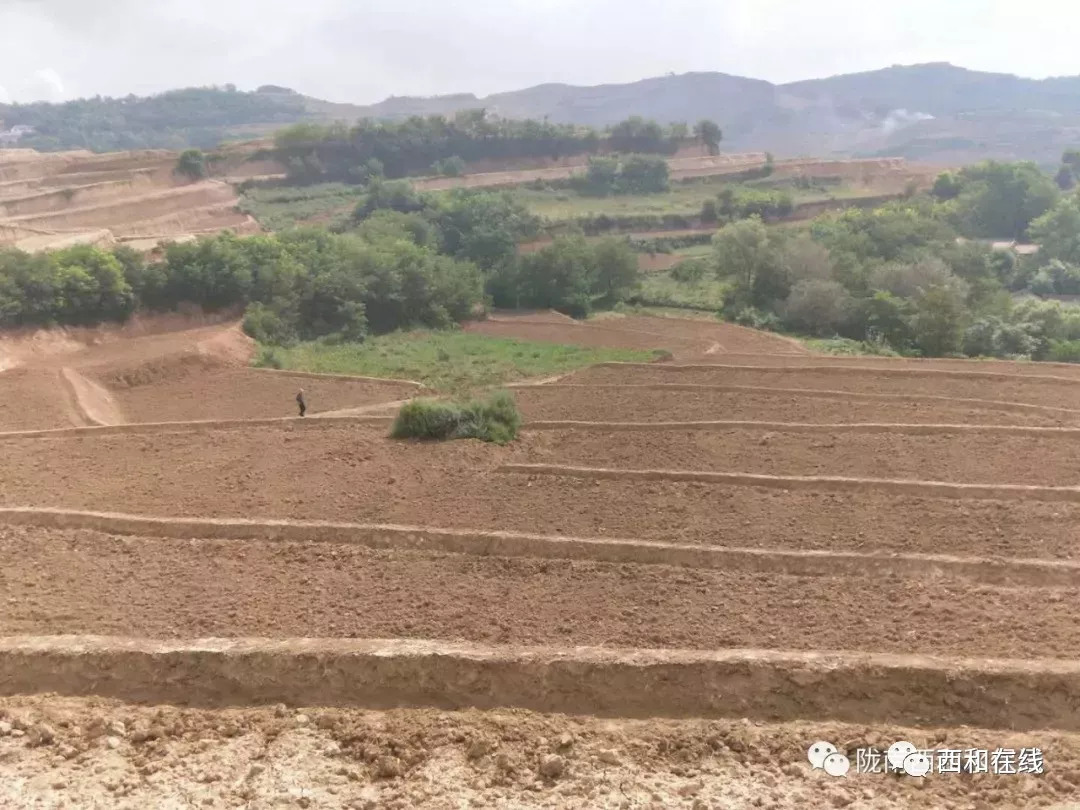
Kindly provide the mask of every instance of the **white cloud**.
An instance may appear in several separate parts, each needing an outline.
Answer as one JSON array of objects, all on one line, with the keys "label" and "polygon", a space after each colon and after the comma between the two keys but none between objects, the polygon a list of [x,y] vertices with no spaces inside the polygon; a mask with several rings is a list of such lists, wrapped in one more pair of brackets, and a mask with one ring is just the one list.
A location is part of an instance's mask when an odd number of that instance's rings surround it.
[{"label": "white cloud", "polygon": [[0,104],[10,104],[12,101],[12,99],[6,88],[2,85],[0,85]]}]

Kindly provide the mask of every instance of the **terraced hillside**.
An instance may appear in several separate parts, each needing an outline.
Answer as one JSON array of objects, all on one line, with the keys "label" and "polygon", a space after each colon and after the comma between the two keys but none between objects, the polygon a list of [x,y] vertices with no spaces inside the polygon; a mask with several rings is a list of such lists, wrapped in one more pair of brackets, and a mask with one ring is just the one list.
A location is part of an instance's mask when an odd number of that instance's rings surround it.
[{"label": "terraced hillside", "polygon": [[237,197],[231,185],[214,180],[191,182],[174,176],[176,153],[161,150],[107,154],[83,152],[39,153],[29,150],[0,150],[0,245],[12,245],[26,250],[37,251],[85,243],[108,245],[123,241],[148,250],[164,239],[188,238],[194,234],[230,228],[242,232],[258,230],[254,220],[236,210]]},{"label": "terraced hillside", "polygon": [[[31,797],[44,806],[103,806],[534,807],[1064,807],[1080,787],[1075,604],[1080,594],[1080,372],[1054,364],[830,358],[779,337],[710,321],[625,317],[582,323],[536,314],[496,317],[469,327],[479,333],[594,345],[667,349],[671,359],[654,364],[607,364],[512,387],[527,422],[514,444],[396,442],[384,437],[393,403],[419,393],[415,383],[263,372],[244,367],[251,347],[227,324],[46,353],[12,340],[0,381],[0,440],[0,720],[0,803]],[[806,762],[807,746],[825,739],[848,751],[903,739],[927,749],[1040,747],[1047,763],[1043,774],[826,775]],[[309,389],[314,418],[288,417],[297,384]]]}]

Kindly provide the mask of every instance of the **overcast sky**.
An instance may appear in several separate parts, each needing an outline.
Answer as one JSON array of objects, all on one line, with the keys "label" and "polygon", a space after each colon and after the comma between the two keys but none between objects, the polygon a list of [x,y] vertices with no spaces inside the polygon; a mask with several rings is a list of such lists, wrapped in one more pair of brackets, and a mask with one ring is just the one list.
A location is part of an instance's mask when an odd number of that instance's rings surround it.
[{"label": "overcast sky", "polygon": [[1039,78],[1080,73],[1075,37],[1080,25],[1080,4],[1073,0],[695,0],[0,0],[0,101],[61,100],[80,96],[146,94],[183,86],[233,83],[246,90],[271,82],[330,100],[370,104],[391,95],[428,95],[452,92],[492,93],[548,82],[587,84],[630,81],[671,72],[718,71],[781,82],[908,63],[936,61]]}]

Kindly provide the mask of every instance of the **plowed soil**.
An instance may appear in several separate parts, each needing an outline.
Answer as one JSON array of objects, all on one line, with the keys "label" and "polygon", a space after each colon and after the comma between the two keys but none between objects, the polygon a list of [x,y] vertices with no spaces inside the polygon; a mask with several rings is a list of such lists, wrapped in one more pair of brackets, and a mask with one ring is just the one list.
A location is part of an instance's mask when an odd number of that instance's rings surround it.
[{"label": "plowed soil", "polygon": [[891,373],[876,370],[862,371],[853,368],[807,369],[767,369],[718,366],[714,368],[698,367],[682,368],[660,365],[653,367],[598,366],[580,370],[562,379],[568,383],[609,384],[644,384],[669,383],[752,386],[916,395],[930,395],[1036,404],[1080,410],[1080,380],[1061,378],[1049,379],[1042,377],[1005,378],[997,376],[964,375],[956,373],[913,372]]},{"label": "plowed soil", "polygon": [[0,605],[0,634],[80,633],[144,637],[403,637],[512,643],[634,647],[826,649],[1005,657],[1069,656],[1080,642],[1080,628],[1070,617],[1080,589],[1014,589],[977,586],[938,577],[923,581],[889,577],[843,578],[732,574],[661,567],[372,551],[348,546],[117,538],[95,533],[0,529],[0,561],[8,584],[6,604]]},{"label": "plowed soil", "polygon": [[[991,695],[1007,727],[1033,702],[1008,688],[1034,669],[1022,659],[1075,659],[1080,575],[1057,561],[1080,562],[1080,502],[897,495],[874,487],[840,492],[642,479],[603,480],[505,469],[507,463],[1080,486],[1080,439],[1062,433],[799,429],[529,430],[505,448],[473,441],[422,443],[389,441],[385,427],[311,418],[263,425],[157,427],[0,438],[0,504],[183,517],[333,521],[556,535],[569,542],[503,537],[431,540],[434,531],[356,532],[322,525],[309,543],[267,539],[215,539],[209,522],[177,539],[0,523],[0,635],[23,635],[7,654],[55,634],[119,636],[103,657],[139,640],[174,639],[195,647],[196,674],[210,637],[281,639],[398,638],[487,645],[545,645],[566,651],[659,648],[665,665],[679,666],[674,649],[774,651],[842,651],[944,656],[938,667],[973,667],[1003,689]],[[811,724],[620,722],[508,712],[373,712],[277,708],[201,712],[52,697],[0,698],[0,807],[412,807],[962,808],[1049,806],[1080,791],[1080,737]],[[478,331],[544,340],[670,350],[680,362],[740,365],[802,364],[829,368],[674,369],[670,365],[586,369],[567,379],[611,387],[518,389],[528,419],[1039,425],[1080,424],[1080,372],[1055,366],[867,361],[866,365],[918,371],[851,370],[856,361],[812,358],[789,340],[715,322],[628,316],[575,325],[549,313],[479,323]],[[24,336],[5,342],[5,357],[22,365],[0,373],[0,431],[84,424],[92,408],[63,382],[83,381],[82,398],[107,397],[123,421],[227,420],[293,415],[295,389],[304,386],[312,414],[398,400],[414,393],[407,385],[257,372],[246,367],[252,347],[234,328],[213,327],[135,340],[77,334]],[[1048,759],[1044,776],[828,777],[810,770],[805,748],[820,738],[847,749],[908,739],[923,747],[1040,746]],[[674,383],[892,394],[887,400],[784,392],[628,387]],[[785,717],[808,716],[800,700],[771,696],[745,709],[760,719],[788,699]],[[874,701],[888,689],[853,676],[852,700]],[[79,668],[78,689],[101,689],[80,653],[62,664]],[[648,542],[756,549],[759,553],[644,547]],[[455,688],[423,663],[427,694]],[[994,407],[933,397],[996,400],[1045,408]],[[1002,670],[958,657],[1021,659]],[[1005,372],[1005,377],[926,372],[935,369]],[[347,700],[365,700],[364,683],[349,683]],[[238,701],[255,694],[239,681],[228,688]],[[779,677],[799,682],[805,672],[784,664]],[[139,699],[161,699],[154,681]],[[130,685],[110,675],[119,694]]]},{"label": "plowed soil", "polygon": [[248,369],[227,368],[208,372],[176,375],[167,379],[124,387],[117,381],[113,387],[114,397],[128,422],[147,422],[262,418],[297,415],[295,396],[302,387],[310,416],[318,413],[409,398],[416,393],[416,387],[405,384],[300,377]]},{"label": "plowed soil", "polygon": [[[920,729],[828,723],[752,723],[736,720],[620,720],[541,714],[523,711],[453,712],[426,710],[372,711],[281,706],[210,711],[170,706],[135,706],[114,700],[18,697],[0,700],[0,716],[24,735],[0,737],[0,756],[7,778],[0,785],[0,804],[12,807],[177,808],[200,807],[436,808],[468,807],[573,809],[614,808],[806,808],[839,807],[890,810],[963,810],[981,807],[1065,808],[1080,788],[1080,736],[1057,733],[1022,734],[974,729]],[[1039,747],[1045,756],[1046,775],[940,776],[922,780],[868,774],[836,779],[811,769],[805,750],[816,740],[832,740],[843,750],[862,746],[883,748],[898,740],[910,740],[919,748],[985,749]],[[557,755],[564,769],[555,779],[539,773],[542,759]],[[51,733],[49,742],[36,744],[44,726]]]},{"label": "plowed soil", "polygon": [[15,368],[0,372],[0,431],[39,430],[88,424],[76,412],[58,371],[23,368]]},{"label": "plowed soil", "polygon": [[515,389],[514,396],[527,420],[555,420],[655,422],[664,421],[756,421],[831,424],[855,423],[958,424],[1062,426],[1080,423],[1080,409],[1074,415],[1018,409],[1001,409],[923,399],[865,400],[846,398],[841,393],[834,397],[813,397],[787,392],[686,390],[624,387],[552,386],[547,385]]},{"label": "plowed soil", "polygon": [[733,471],[772,475],[828,475],[854,477],[982,483],[1004,483],[1067,486],[1080,485],[1080,431],[1074,434],[1020,435],[968,432],[957,432],[925,435],[897,432],[852,433],[843,431],[806,433],[741,429],[726,431],[690,431],[608,432],[597,430],[537,431],[519,451],[527,462],[634,469]]},{"label": "plowed soil", "polygon": [[887,369],[901,369],[1004,373],[1025,376],[1059,376],[1080,379],[1080,364],[982,359],[914,358],[863,356],[845,356],[810,354],[791,354],[741,353],[716,354],[709,360],[700,360],[695,362],[724,364],[784,367],[827,366]]},{"label": "plowed soil", "polygon": [[391,443],[373,429],[348,426],[303,431],[286,427],[176,434],[93,436],[3,441],[5,465],[0,466],[0,503],[6,506],[36,506],[179,516],[292,518],[439,526],[454,528],[669,540],[675,542],[777,548],[938,553],[983,556],[1080,558],[1080,504],[946,499],[864,493],[789,492],[750,487],[653,481],[583,481],[575,478],[496,473],[493,468],[517,451],[471,442],[432,445]]}]

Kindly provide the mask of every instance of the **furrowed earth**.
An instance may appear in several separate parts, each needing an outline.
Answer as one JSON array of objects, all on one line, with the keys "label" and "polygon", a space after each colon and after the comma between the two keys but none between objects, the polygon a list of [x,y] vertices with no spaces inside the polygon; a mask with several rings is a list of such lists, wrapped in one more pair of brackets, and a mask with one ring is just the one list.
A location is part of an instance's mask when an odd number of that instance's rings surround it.
[{"label": "furrowed earth", "polygon": [[[659,350],[658,363],[602,365],[511,386],[525,420],[519,440],[502,447],[474,441],[427,443],[388,439],[389,420],[402,400],[433,393],[413,382],[252,369],[253,347],[233,323],[137,324],[122,329],[9,335],[0,344],[0,807],[694,808],[809,807],[898,808],[1068,807],[1080,788],[1080,671],[1074,609],[1080,588],[1080,370],[1060,364],[829,357],[777,336],[706,320],[621,315],[578,324],[556,314],[495,315],[467,328],[481,334],[578,345]],[[893,775],[855,773],[855,751],[900,740],[928,749],[1037,747],[1046,759],[1042,773]],[[806,749],[822,739],[853,758],[849,775],[832,778],[807,762]],[[311,410],[300,420],[293,397],[302,386]]]}]

